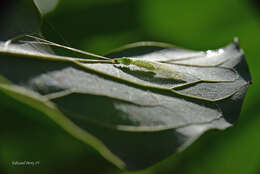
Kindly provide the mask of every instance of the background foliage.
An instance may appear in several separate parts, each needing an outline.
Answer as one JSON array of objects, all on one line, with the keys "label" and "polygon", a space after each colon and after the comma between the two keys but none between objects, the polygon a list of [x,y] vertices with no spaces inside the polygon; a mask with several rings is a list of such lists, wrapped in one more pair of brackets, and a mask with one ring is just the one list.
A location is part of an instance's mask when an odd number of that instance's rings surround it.
[{"label": "background foliage", "polygon": [[[181,154],[176,154],[150,168],[137,172],[127,172],[119,170],[99,156],[95,151],[76,140],[47,120],[42,121],[21,116],[19,113],[1,110],[0,132],[0,173],[65,173],[78,172],[107,174],[114,173],[140,173],[144,174],[171,173],[198,174],[205,173],[240,173],[255,174],[260,173],[260,140],[259,136],[260,126],[260,113],[256,106],[260,99],[258,93],[260,77],[258,53],[260,42],[260,15],[258,11],[260,6],[257,2],[244,0],[213,0],[209,1],[203,0],[193,1],[189,0],[163,0],[159,1],[145,0],[73,0],[63,0],[57,3],[54,11],[47,12],[50,7],[43,9],[43,5],[37,0],[38,4],[45,16],[45,21],[42,28],[48,35],[50,40],[60,43],[70,44],[70,46],[97,53],[104,54],[110,50],[127,43],[146,40],[169,42],[187,48],[201,50],[213,49],[221,47],[232,41],[233,37],[238,36],[241,42],[240,46],[244,49],[253,79],[253,84],[250,88],[245,100],[240,119],[235,126],[222,132],[211,131],[201,137],[196,143]],[[35,167],[22,167],[11,166],[10,161],[14,160],[23,161],[25,156],[27,160],[35,161],[40,160],[41,164]],[[3,1],[1,10],[9,7],[10,3]],[[28,1],[24,0],[19,7],[21,11]],[[4,19],[1,15],[0,26],[6,26]],[[21,15],[18,22],[28,20],[30,14],[23,19]],[[34,23],[28,26],[34,27]],[[8,101],[0,101],[1,104]],[[8,22],[8,26],[13,25]]]}]

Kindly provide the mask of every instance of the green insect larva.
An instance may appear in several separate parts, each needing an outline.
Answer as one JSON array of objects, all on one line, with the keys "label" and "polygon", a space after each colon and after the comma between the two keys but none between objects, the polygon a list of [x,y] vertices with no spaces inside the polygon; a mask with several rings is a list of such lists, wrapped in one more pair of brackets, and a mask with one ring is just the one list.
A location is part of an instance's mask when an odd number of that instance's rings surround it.
[{"label": "green insect larva", "polygon": [[120,59],[116,59],[115,62],[116,63],[127,65],[134,65],[139,67],[144,68],[153,72],[161,76],[171,79],[179,81],[190,81],[190,80],[194,81],[199,79],[195,77],[190,74],[174,70],[172,66],[157,62],[144,60],[140,60],[132,58],[118,58]]},{"label": "green insect larva", "polygon": [[154,70],[156,69],[153,64],[149,61],[139,60],[128,58],[119,58],[121,59],[117,59],[116,62],[119,63],[126,65],[131,65],[129,64],[135,65],[139,67],[140,67],[150,70]]}]

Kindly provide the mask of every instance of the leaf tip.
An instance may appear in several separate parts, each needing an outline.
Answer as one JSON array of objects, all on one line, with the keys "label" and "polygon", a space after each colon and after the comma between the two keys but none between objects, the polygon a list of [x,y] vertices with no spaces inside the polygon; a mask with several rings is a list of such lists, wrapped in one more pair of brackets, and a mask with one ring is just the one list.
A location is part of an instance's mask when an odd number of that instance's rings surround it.
[{"label": "leaf tip", "polygon": [[237,48],[239,48],[240,42],[239,38],[237,36],[235,37],[234,37],[233,41]]},{"label": "leaf tip", "polygon": [[234,38],[234,42],[239,42],[239,40],[238,36],[235,36]]}]

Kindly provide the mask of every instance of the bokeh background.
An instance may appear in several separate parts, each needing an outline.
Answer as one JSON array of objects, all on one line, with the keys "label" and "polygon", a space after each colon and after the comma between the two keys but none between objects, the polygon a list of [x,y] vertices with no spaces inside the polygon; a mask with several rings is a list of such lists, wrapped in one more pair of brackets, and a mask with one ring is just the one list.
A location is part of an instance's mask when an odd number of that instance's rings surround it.
[{"label": "bokeh background", "polygon": [[[97,152],[74,138],[59,128],[55,124],[48,120],[33,119],[11,110],[1,109],[0,122],[0,173],[6,174],[21,173],[78,173],[101,174],[201,174],[218,174],[222,173],[239,174],[260,174],[260,111],[258,107],[260,100],[260,70],[260,3],[256,0],[199,0],[195,1],[189,0],[84,0],[35,0],[44,18],[42,30],[50,40],[77,48],[100,54],[105,54],[111,50],[125,44],[140,41],[156,41],[172,43],[179,46],[196,50],[216,49],[232,42],[234,37],[239,37],[241,47],[244,51],[251,73],[253,80],[245,99],[240,118],[234,126],[224,131],[210,131],[201,137],[191,146],[181,153],[173,154],[168,158],[151,167],[141,171],[131,172],[119,170],[100,156]],[[17,23],[25,23],[29,30],[37,24],[28,24],[31,14],[22,19],[20,15],[26,10],[29,0],[19,0],[19,10],[8,16],[9,10],[16,2],[12,1],[6,1],[0,2],[1,17],[0,27],[4,27],[11,19]],[[28,167],[24,166],[12,166],[11,161],[40,161],[40,165]]]}]

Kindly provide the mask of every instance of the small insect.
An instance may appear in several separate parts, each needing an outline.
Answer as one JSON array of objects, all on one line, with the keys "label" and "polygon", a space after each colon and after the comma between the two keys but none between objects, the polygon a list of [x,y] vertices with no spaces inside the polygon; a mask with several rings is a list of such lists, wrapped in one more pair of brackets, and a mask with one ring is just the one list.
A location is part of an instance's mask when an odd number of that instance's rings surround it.
[{"label": "small insect", "polygon": [[163,77],[164,77],[177,81],[183,81],[183,82],[199,80],[198,78],[188,73],[180,72],[176,70],[171,66],[164,63],[156,62],[155,61],[141,60],[133,58],[118,58],[120,59],[115,59],[115,61],[113,62],[126,65],[134,65],[139,67],[144,68],[153,72]]}]

